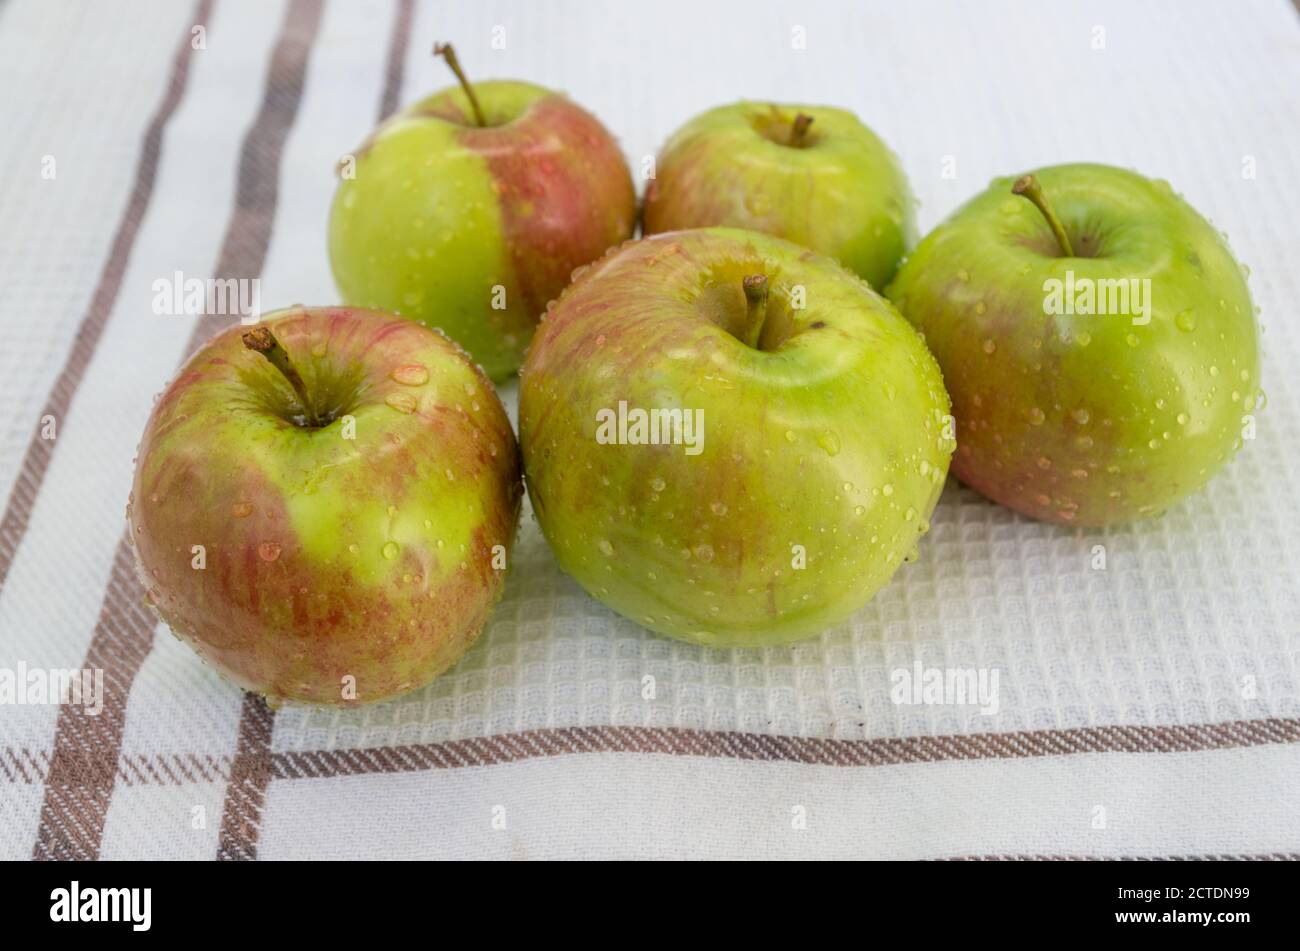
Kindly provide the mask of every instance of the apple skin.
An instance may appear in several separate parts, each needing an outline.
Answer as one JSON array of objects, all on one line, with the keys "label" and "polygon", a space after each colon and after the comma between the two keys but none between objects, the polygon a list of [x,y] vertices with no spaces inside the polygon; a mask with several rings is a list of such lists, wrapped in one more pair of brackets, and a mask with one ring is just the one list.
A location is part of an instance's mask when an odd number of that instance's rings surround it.
[{"label": "apple skin", "polygon": [[[669,139],[656,162],[655,178],[648,186],[642,214],[645,234],[711,226],[727,226],[770,233],[833,257],[880,290],[892,279],[900,259],[916,240],[915,202],[898,160],[884,143],[851,112],[831,107],[743,102],[712,109],[691,120]],[[786,145],[795,117],[801,113],[813,118],[802,148]]]},{"label": "apple skin", "polygon": [[[238,325],[215,336],[192,357],[157,400],[141,441],[128,516],[139,576],[158,615],[209,664],[243,688],[279,700],[334,706],[383,700],[424,685],[458,659],[476,638],[503,589],[505,572],[492,568],[492,546],[513,544],[522,492],[517,444],[493,387],[452,342],[420,325],[386,314],[346,308],[293,308],[263,319],[297,366],[317,407],[330,407],[340,417],[317,430],[296,425],[288,419],[302,410],[286,380],[262,356],[245,348]],[[355,677],[356,702],[343,698],[343,677]],[[196,544],[206,549],[206,568],[191,567]],[[355,419],[355,439],[344,438],[345,413]]]},{"label": "apple skin", "polygon": [[[336,283],[346,303],[398,313],[444,331],[463,346],[495,381],[517,371],[539,316],[569,281],[571,272],[632,235],[636,222],[636,195],[620,147],[598,120],[563,96],[523,82],[490,81],[474,84],[489,127],[477,127],[464,92],[458,86],[432,95],[384,122],[355,157],[355,179],[342,178],[333,201],[329,229],[329,255]],[[495,307],[496,287],[505,288],[505,308]]]},{"label": "apple skin", "polygon": [[[914,553],[943,486],[953,442],[943,437],[949,402],[936,364],[913,329],[867,283],[822,255],[770,236],[730,228],[666,233],[625,245],[579,275],[543,320],[521,373],[519,426],[528,488],[536,517],[562,568],[605,605],[656,632],[710,646],[764,646],[817,635],[865,604]],[[621,402],[632,408],[700,409],[704,419],[704,445],[693,457],[680,445],[599,445],[596,414]],[[734,335],[745,314],[744,276],[762,273],[770,283],[768,324],[793,330],[780,346],[755,350]],[[805,309],[790,308],[795,284],[806,288]],[[794,568],[795,544],[806,551],[806,568]]]},{"label": "apple skin", "polygon": [[[1167,185],[1127,170],[1092,163],[1049,167],[1034,172],[1079,256],[1063,257],[1042,214],[1028,201],[1010,194],[1015,177],[998,179],[925,238],[903,267],[887,294],[922,333],[943,370],[958,425],[953,471],[962,481],[989,498],[1037,520],[1094,527],[1156,515],[1202,487],[1241,447],[1242,418],[1256,406],[1259,382],[1257,334],[1254,310],[1243,272],[1220,234]],[[1046,314],[1045,281],[1064,278],[1071,268],[1077,279],[1150,278],[1151,321],[1137,326],[1128,316]]]}]

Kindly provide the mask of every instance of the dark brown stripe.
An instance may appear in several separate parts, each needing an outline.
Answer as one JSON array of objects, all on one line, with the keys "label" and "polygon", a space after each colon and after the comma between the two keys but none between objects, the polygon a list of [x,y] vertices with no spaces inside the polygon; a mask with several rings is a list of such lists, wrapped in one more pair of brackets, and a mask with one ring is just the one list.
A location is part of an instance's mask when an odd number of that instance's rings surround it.
[{"label": "dark brown stripe", "polygon": [[404,75],[405,62],[411,27],[413,11],[413,0],[399,0],[397,12],[394,21],[387,58],[385,81],[379,109],[379,117],[381,121],[395,112],[399,102]]},{"label": "dark brown stripe", "polygon": [[[79,707],[63,706],[59,710],[53,753],[33,856],[37,859],[97,859],[107,810],[115,783],[130,687],[152,645],[156,619],[144,606],[144,596],[135,575],[131,550],[125,532],[118,544],[101,610],[84,666],[105,669],[105,704],[99,716],[86,716]],[[272,57],[261,110],[242,143],[235,208],[224,239],[215,276],[221,279],[256,277],[262,270],[278,197],[278,176],[283,144],[298,110],[308,55],[320,25],[321,0],[291,0]],[[204,339],[206,319],[201,317],[191,340],[191,349]]]},{"label": "dark brown stripe", "polygon": [[[241,710],[239,733],[242,755],[236,759],[224,800],[222,826],[218,849],[218,859],[255,859],[260,828],[261,807],[272,775],[270,767],[270,747],[274,724],[274,713],[261,700],[246,697]],[[387,53],[384,86],[379,106],[378,120],[382,121],[396,109],[401,90],[412,21],[413,0],[399,0]]]},{"label": "dark brown stripe", "polygon": [[271,743],[274,715],[261,697],[246,693],[242,703],[237,752],[231,767],[229,781],[226,789],[217,854],[218,860],[255,860],[256,856],[262,806],[272,773]]},{"label": "dark brown stripe", "polygon": [[119,294],[128,261],[153,194],[165,128],[176,111],[186,89],[192,53],[191,25],[205,25],[211,14],[212,0],[200,0],[175,52],[165,94],[146,129],[132,190],[89,304],[74,336],[72,348],[48,395],[0,520],[0,585],[2,589],[27,526],[58,440],[41,439],[41,419],[49,415],[61,426],[97,346]]},{"label": "dark brown stripe", "polygon": [[[258,698],[247,696],[241,712],[238,767],[232,757],[189,754],[123,754],[118,761],[118,781],[127,786],[229,781],[237,775],[246,783],[251,777],[295,779],[507,764],[533,758],[594,752],[647,753],[796,762],[816,765],[875,766],[959,759],[1015,758],[1096,753],[1153,753],[1202,751],[1300,742],[1300,720],[1273,719],[1178,727],[1107,727],[975,736],[916,737],[888,740],[852,741],[635,727],[563,728],[426,745],[268,754],[273,713]],[[9,782],[36,783],[43,782],[50,761],[48,752],[0,747],[0,771]],[[270,777],[260,772],[262,762],[270,766]]]},{"label": "dark brown stripe", "polygon": [[1123,726],[870,740],[824,739],[682,729],[608,726],[549,729],[432,744],[370,748],[275,753],[271,759],[275,779],[319,778],[498,765],[532,759],[587,753],[646,753],[849,767],[880,766],[960,760],[1025,758],[1093,753],[1157,753],[1201,751],[1300,742],[1300,719],[1266,719],[1191,726]]}]

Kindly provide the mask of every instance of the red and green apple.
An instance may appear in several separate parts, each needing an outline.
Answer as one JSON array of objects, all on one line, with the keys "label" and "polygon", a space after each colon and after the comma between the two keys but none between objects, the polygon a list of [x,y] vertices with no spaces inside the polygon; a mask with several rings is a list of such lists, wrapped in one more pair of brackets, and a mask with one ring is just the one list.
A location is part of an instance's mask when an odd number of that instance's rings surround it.
[{"label": "red and green apple", "polygon": [[1096,163],[1057,166],[994,182],[925,238],[903,266],[887,294],[922,333],[943,370],[958,425],[954,473],[981,494],[1035,519],[1094,527],[1156,515],[1203,487],[1237,452],[1259,393],[1259,361],[1255,314],[1243,268],[1234,258],[1223,236],[1164,181]]},{"label": "red and green apple", "polygon": [[771,233],[832,257],[880,290],[892,279],[901,257],[915,241],[914,200],[899,162],[887,146],[851,112],[826,106],[782,105],[743,102],[713,109],[694,118],[674,134],[661,151],[644,201],[643,220],[645,234],[710,226],[728,226]]},{"label": "red and green apple", "polygon": [[916,551],[944,483],[951,452],[949,404],[937,365],[914,330],[865,281],[823,256],[767,234],[714,228],[661,234],[623,246],[580,274],[542,321],[521,375],[519,426],[528,488],[537,519],[562,568],[605,605],[652,630],[701,644],[736,647],[778,644],[818,634],[864,605]]},{"label": "red and green apple", "polygon": [[422,686],[457,660],[478,635],[502,590],[521,500],[520,463],[514,432],[490,382],[450,340],[418,324],[391,315],[348,308],[294,308],[269,315],[253,330],[235,327],[216,335],[187,362],[153,408],[140,447],[128,515],[138,572],[150,603],[174,632],[222,675],[270,699],[337,705],[383,700]]},{"label": "red and green apple", "polygon": [[329,225],[329,253],[334,276],[343,299],[350,304],[386,310],[440,329],[462,345],[495,381],[517,371],[539,316],[569,281],[571,272],[633,235],[637,201],[627,165],[617,143],[597,119],[564,96],[529,83],[508,81],[467,83],[449,47],[437,47],[463,82],[423,99],[381,124],[345,169],[334,198]]}]

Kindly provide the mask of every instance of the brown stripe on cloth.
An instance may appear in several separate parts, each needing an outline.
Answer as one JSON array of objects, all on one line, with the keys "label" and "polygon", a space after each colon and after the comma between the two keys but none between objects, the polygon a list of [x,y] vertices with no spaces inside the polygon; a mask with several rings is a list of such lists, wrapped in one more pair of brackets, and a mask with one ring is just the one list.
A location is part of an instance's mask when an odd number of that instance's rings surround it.
[{"label": "brown stripe on cloth", "polygon": [[[1097,727],[998,734],[868,740],[819,739],[642,727],[585,727],[552,729],[435,744],[269,754],[271,712],[254,694],[245,696],[237,755],[123,754],[118,762],[118,781],[129,787],[227,781],[237,772],[264,786],[271,779],[300,779],[506,764],[527,759],[592,752],[628,752],[761,760],[837,766],[880,766],[957,759],[1020,758],[1074,754],[1191,752],[1300,742],[1300,720],[1265,719],[1192,726]],[[0,778],[23,783],[41,783],[48,769],[49,753],[0,747]]]},{"label": "brown stripe on cloth", "polygon": [[[242,707],[238,735],[239,751],[233,764],[225,796],[217,857],[224,860],[251,860],[256,858],[261,810],[272,775],[270,749],[275,715],[260,697],[246,694]],[[412,18],[413,0],[400,0],[396,11],[388,49],[378,118],[381,122],[396,109],[402,86]]]},{"label": "brown stripe on cloth", "polygon": [[[118,544],[95,631],[83,666],[105,670],[104,710],[92,718],[69,704],[60,707],[51,762],[33,856],[37,859],[97,859],[106,816],[116,779],[128,696],[136,674],[151,648],[156,617],[144,607],[144,595],[135,576],[131,548],[124,532]],[[274,49],[260,112],[242,143],[235,205],[218,260],[216,278],[252,278],[261,273],[277,203],[279,164],[288,130],[296,117],[308,56],[319,27],[322,0],[291,0]],[[200,317],[186,354],[215,329]]]},{"label": "brown stripe on cloth", "polygon": [[[130,255],[153,194],[165,129],[180,103],[187,84],[192,51],[191,34],[192,25],[207,25],[213,0],[200,0],[175,52],[164,96],[147,126],[131,192],[88,307],[73,338],[73,346],[48,395],[39,419],[49,416],[61,422],[70,407],[117,300]],[[58,440],[41,438],[39,421],[0,519],[0,589],[4,584],[27,526]]]},{"label": "brown stripe on cloth", "polygon": [[379,117],[380,122],[396,111],[403,81],[406,54],[408,46],[413,14],[413,0],[399,0],[398,8],[394,21],[386,63],[385,82],[380,104]]},{"label": "brown stripe on cloth", "polygon": [[1190,752],[1300,742],[1300,719],[1260,719],[1201,725],[1083,727],[1068,729],[864,740],[824,739],[686,729],[609,726],[545,729],[441,743],[386,747],[275,753],[270,757],[274,779],[328,778],[379,773],[397,773],[506,764],[525,760],[588,753],[646,753],[843,767],[882,766],[960,760],[1039,757],[1096,753],[1153,753]]},{"label": "brown stripe on cloth", "polygon": [[242,703],[237,750],[226,788],[217,852],[218,860],[256,860],[261,811],[272,772],[270,747],[274,721],[274,714],[260,696],[246,693]]}]

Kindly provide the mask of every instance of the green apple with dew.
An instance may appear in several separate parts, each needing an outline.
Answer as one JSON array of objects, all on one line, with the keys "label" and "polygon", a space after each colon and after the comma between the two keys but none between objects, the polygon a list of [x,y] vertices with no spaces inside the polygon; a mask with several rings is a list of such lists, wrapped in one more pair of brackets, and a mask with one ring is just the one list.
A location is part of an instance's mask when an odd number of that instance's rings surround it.
[{"label": "green apple with dew", "polygon": [[495,381],[517,371],[539,316],[569,281],[571,272],[632,235],[636,220],[636,198],[627,165],[616,142],[598,120],[565,97],[530,83],[505,81],[467,82],[449,46],[438,46],[462,83],[423,99],[384,122],[343,169],[329,220],[329,255],[337,286],[347,303],[397,313],[443,331],[461,344]]},{"label": "green apple with dew", "polygon": [[691,120],[671,137],[662,150],[644,200],[643,219],[645,234],[711,226],[727,226],[767,232],[829,255],[881,290],[894,275],[900,259],[915,241],[914,200],[899,162],[886,145],[851,112],[833,107],[742,102],[713,109]]},{"label": "green apple with dew", "polygon": [[748,647],[784,643],[819,634],[865,604],[916,551],[944,483],[953,444],[945,428],[950,407],[937,366],[917,333],[865,281],[823,256],[770,235],[713,227],[658,235],[619,248],[580,274],[542,321],[521,375],[519,426],[528,488],[537,519],[560,565],[598,600],[649,629],[699,644]]},{"label": "green apple with dew", "polygon": [[922,333],[943,370],[958,426],[954,473],[980,493],[1030,517],[1065,524],[1099,526],[1157,515],[1204,486],[1240,449],[1260,394],[1257,327],[1244,269],[1234,258],[1224,238],[1164,181],[1102,164],[1074,164],[1045,168],[1023,177],[998,179],[921,241],[887,294]]},{"label": "green apple with dew", "polygon": [[517,444],[494,388],[452,341],[418,324],[391,315],[354,309],[297,307],[270,315],[251,331],[237,326],[217,335],[192,356],[156,402],[141,442],[128,515],[138,571],[149,602],[174,633],[235,684],[271,699],[340,706],[386,699],[422,686],[457,660],[478,635],[502,591],[522,495]]}]

